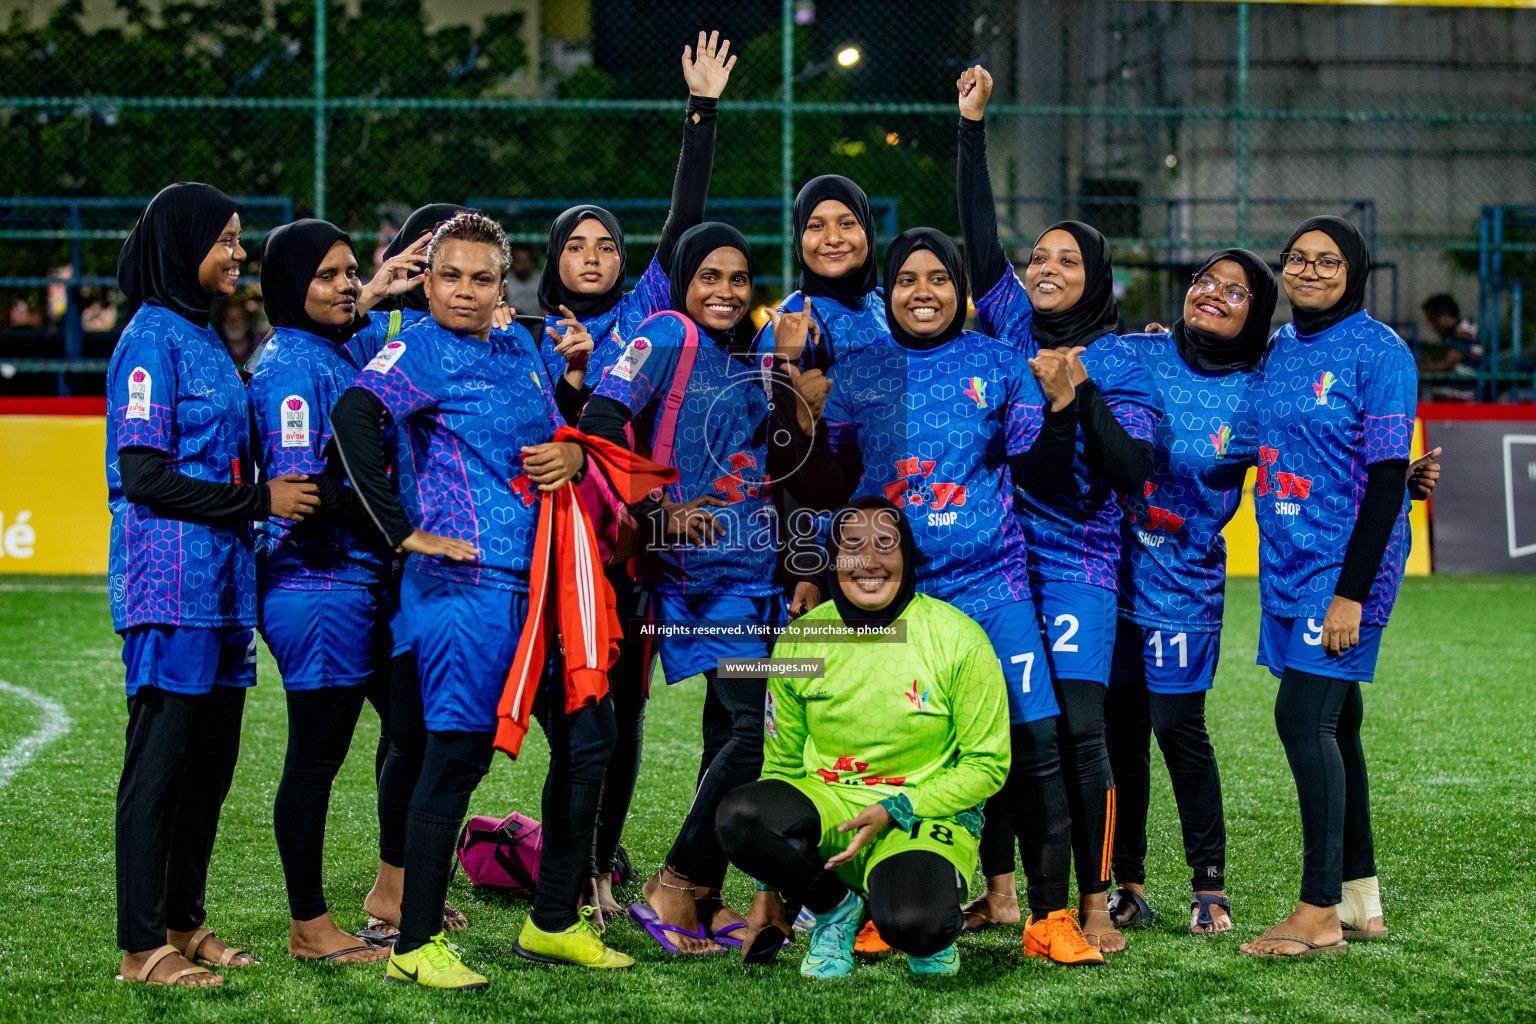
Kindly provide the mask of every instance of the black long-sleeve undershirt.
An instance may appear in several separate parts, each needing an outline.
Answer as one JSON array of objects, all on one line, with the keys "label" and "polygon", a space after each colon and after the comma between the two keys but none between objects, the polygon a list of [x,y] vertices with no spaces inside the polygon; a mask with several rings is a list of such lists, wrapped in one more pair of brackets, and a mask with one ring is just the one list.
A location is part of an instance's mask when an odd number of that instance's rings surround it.
[{"label": "black long-sleeve undershirt", "polygon": [[177,472],[170,467],[168,454],[155,448],[134,446],[119,451],[119,470],[123,495],[128,501],[145,506],[157,516],[202,524],[224,529],[233,529],[242,523],[265,519],[270,515],[270,490],[262,483],[225,484],[196,479]]},{"label": "black long-sleeve undershirt", "polygon": [[364,508],[374,527],[380,531],[391,548],[396,549],[414,531],[390,479],[382,429],[393,420],[379,397],[366,389],[351,387],[345,391],[330,414],[334,448],[352,485],[353,492]]},{"label": "black long-sleeve undershirt", "polygon": [[570,384],[562,373],[555,382],[555,399],[558,410],[566,423],[574,426],[578,423],[585,405],[592,393],[592,387],[585,384],[579,389]]},{"label": "black long-sleeve undershirt", "polygon": [[978,298],[987,295],[1005,275],[1013,273],[1013,268],[998,237],[995,204],[988,166],[984,121],[968,119],[962,116],[959,120],[958,141],[958,192],[959,212],[972,294]]},{"label": "black long-sleeve undershirt", "polygon": [[1131,438],[1109,409],[1095,383],[1090,378],[1077,386],[1077,404],[1085,439],[1084,454],[1089,465],[1101,472],[1115,491],[1124,494],[1139,494],[1153,470],[1155,463],[1155,451],[1151,443]]},{"label": "black long-sleeve undershirt", "polygon": [[674,246],[683,233],[703,221],[710,180],[716,141],[717,102],[715,98],[690,95],[678,165],[674,180],[669,213],[662,230],[655,257],[662,268],[669,268]]},{"label": "black long-sleeve undershirt", "polygon": [[1368,599],[1402,507],[1408,459],[1391,459],[1370,464],[1367,468],[1367,481],[1356,522],[1348,543],[1335,592],[1337,596],[1363,603]]}]

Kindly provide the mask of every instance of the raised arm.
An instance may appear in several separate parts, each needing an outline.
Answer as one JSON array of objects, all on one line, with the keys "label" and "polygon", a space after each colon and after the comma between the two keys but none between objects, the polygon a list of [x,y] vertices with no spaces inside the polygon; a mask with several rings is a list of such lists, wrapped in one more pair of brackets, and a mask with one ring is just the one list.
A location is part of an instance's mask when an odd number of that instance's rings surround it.
[{"label": "raised arm", "polygon": [[715,149],[717,102],[738,59],[729,55],[730,40],[720,41],[718,31],[707,34],[700,31],[696,51],[686,45],[682,55],[682,64],[690,95],[679,162],[674,180],[669,213],[655,257],[662,268],[668,267],[676,241],[687,230],[703,221]]},{"label": "raised arm", "polygon": [[998,238],[995,205],[987,159],[984,111],[993,87],[992,76],[983,68],[976,66],[966,70],[958,81],[960,116],[958,136],[958,187],[959,209],[972,292],[977,299],[987,295],[1005,275],[1012,275],[1013,269]]}]

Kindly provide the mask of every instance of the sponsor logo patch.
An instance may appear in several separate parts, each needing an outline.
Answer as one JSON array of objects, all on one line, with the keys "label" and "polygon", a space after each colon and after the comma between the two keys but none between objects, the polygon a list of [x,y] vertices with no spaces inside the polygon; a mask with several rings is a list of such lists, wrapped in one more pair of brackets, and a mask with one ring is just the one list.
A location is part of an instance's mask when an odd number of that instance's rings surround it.
[{"label": "sponsor logo patch", "polygon": [[1316,404],[1320,406],[1326,406],[1329,392],[1335,381],[1335,376],[1329,371],[1324,371],[1318,381],[1312,385],[1316,398]]},{"label": "sponsor logo patch", "polygon": [[650,355],[653,347],[647,338],[641,337],[633,340],[625,349],[610,371],[624,381],[632,381]]},{"label": "sponsor logo patch", "polygon": [[985,408],[987,404],[987,382],[979,377],[970,377],[965,380],[965,385],[961,392],[974,401],[979,408]]},{"label": "sponsor logo patch", "polygon": [[282,424],[282,437],[281,444],[284,448],[307,447],[309,439],[310,410],[307,402],[299,395],[291,395],[283,400],[281,412]]},{"label": "sponsor logo patch", "polygon": [[777,740],[778,736],[776,721],[776,700],[770,691],[766,696],[765,707],[765,731],[768,737]]},{"label": "sponsor logo patch", "polygon": [[137,367],[129,374],[128,389],[128,400],[125,413],[125,419],[149,421],[150,417],[150,408],[152,388],[152,377],[143,367]]},{"label": "sponsor logo patch", "polygon": [[397,340],[387,343],[363,369],[381,374],[389,372],[406,350],[406,346],[404,342]]}]

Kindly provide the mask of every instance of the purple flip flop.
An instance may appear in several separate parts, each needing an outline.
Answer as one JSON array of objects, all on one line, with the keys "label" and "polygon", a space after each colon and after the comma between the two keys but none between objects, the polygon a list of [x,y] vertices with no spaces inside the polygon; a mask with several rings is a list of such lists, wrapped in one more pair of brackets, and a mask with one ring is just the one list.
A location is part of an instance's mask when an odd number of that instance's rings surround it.
[{"label": "purple flip flop", "polygon": [[[663,949],[671,953],[685,955],[709,955],[712,951],[696,953],[688,953],[678,948],[668,936],[668,932],[705,941],[710,941],[701,924],[697,932],[690,931],[684,928],[664,923],[659,920],[654,909],[643,903],[632,903],[629,908],[629,913]],[[740,946],[738,939],[735,944]]]},{"label": "purple flip flop", "polygon": [[730,933],[746,928],[747,924],[743,922],[737,922],[728,925],[716,931],[710,936],[712,940],[720,944],[740,948],[743,944],[741,939],[730,937]]}]

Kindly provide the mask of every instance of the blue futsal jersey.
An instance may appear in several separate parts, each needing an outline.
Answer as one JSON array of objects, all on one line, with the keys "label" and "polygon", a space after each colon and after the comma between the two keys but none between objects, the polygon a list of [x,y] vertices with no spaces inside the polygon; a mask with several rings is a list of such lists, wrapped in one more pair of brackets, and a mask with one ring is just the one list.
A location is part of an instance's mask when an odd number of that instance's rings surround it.
[{"label": "blue futsal jersey", "polygon": [[[641,324],[653,314],[670,307],[670,282],[667,274],[654,256],[634,288],[622,294],[616,305],[605,313],[577,318],[592,337],[595,346],[588,362],[587,383],[595,382],[619,357]],[[555,343],[545,330],[539,338],[540,350],[551,379],[565,373],[565,358],[555,353]],[[565,332],[557,323],[565,317],[557,311],[546,311],[545,325],[559,333]]]},{"label": "blue futsal jersey", "polygon": [[[1299,337],[1292,323],[1278,331],[1263,367],[1262,397],[1258,411],[1259,466],[1254,498],[1260,535],[1261,606],[1265,612],[1281,618],[1323,618],[1331,601],[1365,490],[1369,464],[1409,457],[1416,411],[1417,371],[1406,344],[1388,327],[1361,311],[1316,335]],[[1404,571],[1410,543],[1406,487],[1401,511],[1362,615],[1363,625],[1386,624]]]},{"label": "blue futsal jersey", "polygon": [[[1075,582],[1115,591],[1120,555],[1120,524],[1123,511],[1107,481],[1084,460],[1085,435],[1079,427],[1072,474],[1052,499],[1041,502],[1020,491],[1017,496],[1029,543],[1032,578],[1042,582]],[[1161,398],[1138,352],[1148,335],[1106,335],[1089,345],[1080,358],[1112,414],[1133,439],[1151,442],[1162,411]],[[1009,342],[1030,358],[1040,349],[1029,330],[1033,312],[1023,285],[1013,273],[1005,273],[996,285],[976,303],[977,315],[989,334]]]},{"label": "blue futsal jersey", "polygon": [[1247,469],[1255,460],[1258,445],[1255,398],[1260,379],[1257,371],[1212,375],[1192,369],[1178,353],[1172,334],[1140,335],[1137,345],[1161,396],[1165,412],[1154,431],[1155,465],[1142,494],[1121,497],[1126,512],[1122,527],[1123,553],[1119,576],[1119,615],[1145,627],[1182,632],[1216,632],[1222,625],[1226,553],[1221,531],[1237,510]]},{"label": "blue futsal jersey", "polygon": [[[325,448],[331,437],[329,414],[342,393],[353,383],[361,367],[345,346],[295,328],[278,327],[265,346],[249,386],[267,478],[286,474],[321,475],[325,473]],[[298,523],[275,517],[265,523],[258,543],[259,567],[263,584],[304,591],[373,586],[387,579],[394,555],[376,531],[361,537],[317,516]]]},{"label": "blue futsal jersey", "polygon": [[[678,545],[645,554],[642,565],[644,579],[662,594],[724,594],[763,596],[780,591],[774,580],[778,532],[767,468],[769,413],[763,379],[758,367],[736,358],[701,331],[678,417],[671,460],[680,478],[666,490],[669,500],[682,503],[705,494],[722,499],[726,505],[707,508],[727,533],[708,546]],[[623,404],[632,412],[637,447],[649,452],[661,405],[672,386],[686,334],[681,319],[667,315],[653,320],[643,335],[632,339],[595,387],[594,394]]]},{"label": "blue futsal jersey", "polygon": [[413,554],[406,565],[409,570],[455,582],[525,591],[538,515],[538,490],[521,467],[521,447],[549,442],[559,422],[547,373],[534,341],[515,323],[509,332],[492,332],[489,341],[448,331],[429,318],[423,318],[379,350],[354,383],[374,393],[405,432],[414,473],[414,524],[425,532],[466,540],[477,547],[480,561],[468,564]]},{"label": "blue futsal jersey", "polygon": [[[390,311],[370,311],[367,315],[369,323],[350,338],[343,347],[349,360],[361,367],[366,366],[392,337],[389,330],[394,318]],[[412,522],[418,519],[415,497],[414,469],[411,461],[408,441],[404,432],[395,426],[387,428],[393,440],[397,495]],[[403,307],[399,312],[397,334],[425,319],[430,319],[430,313]]]},{"label": "blue futsal jersey", "polygon": [[[829,297],[811,297],[813,316],[820,330],[821,340],[816,346],[808,343],[797,363],[801,369],[827,369],[850,353],[891,337],[884,306],[883,289],[877,288],[865,294],[857,307],[849,307]],[[759,332],[754,341],[753,352],[759,355],[771,353],[775,346],[771,320]],[[776,308],[782,313],[803,312],[806,298],[802,292],[795,291],[783,299]]]},{"label": "blue futsal jersey", "polygon": [[256,585],[253,529],[247,522],[222,528],[158,516],[147,507],[127,501],[122,492],[118,452],[129,447],[149,447],[168,455],[167,468],[190,478],[222,484],[250,482],[249,409],[246,390],[224,345],[211,328],[198,326],[166,308],[145,303],[131,318],[115,347],[108,367],[106,470],[111,526],[109,544],[109,596],[116,631],[149,624],[206,628],[251,627],[256,621]]},{"label": "blue futsal jersey", "polygon": [[967,331],[934,350],[908,350],[888,335],[843,355],[831,368],[832,386],[824,416],[834,455],[856,447],[864,468],[853,497],[882,495],[906,511],[919,555],[918,586],[922,592],[952,604],[968,614],[999,605],[1030,599],[1026,537],[1018,518],[1011,513],[1013,485],[1006,457],[1026,452],[1038,437],[1043,421],[1044,398],[1024,358],[1006,343]]}]

